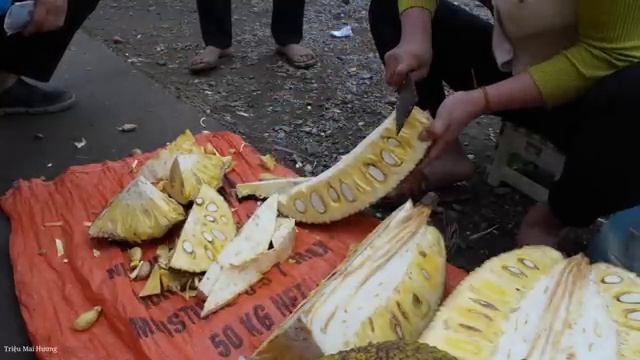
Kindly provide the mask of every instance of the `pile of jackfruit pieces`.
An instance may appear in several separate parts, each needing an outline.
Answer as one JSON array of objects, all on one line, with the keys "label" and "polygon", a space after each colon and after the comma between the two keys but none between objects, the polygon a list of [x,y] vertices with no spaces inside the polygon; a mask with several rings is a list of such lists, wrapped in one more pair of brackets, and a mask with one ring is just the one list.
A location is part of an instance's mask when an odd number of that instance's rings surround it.
[{"label": "pile of jackfruit pieces", "polygon": [[[608,264],[592,264],[582,255],[567,258],[552,248],[541,246],[522,247],[490,259],[474,271],[443,301],[447,259],[443,235],[428,222],[433,204],[408,201],[380,223],[249,358],[257,360],[339,360],[380,359],[471,360],[640,359],[640,279],[634,274]],[[332,168],[315,177],[278,179],[265,175],[260,182],[238,184],[235,190],[238,197],[253,196],[264,200],[245,224],[238,229],[228,204],[218,191],[231,162],[210,149],[198,147],[188,131],[144,165],[139,175],[107,206],[90,227],[90,235],[138,244],[165,235],[175,224],[185,221],[176,244],[158,247],[156,264],[151,271],[135,248],[130,249],[132,276],[150,272],[141,296],[169,289],[198,295],[205,300],[202,317],[222,308],[255,282],[274,265],[287,259],[295,243],[296,223],[328,224],[359,212],[389,193],[421,160],[430,145],[418,139],[420,133],[432,123],[428,115],[416,108],[398,133],[393,114]],[[263,158],[266,167],[273,165],[270,158]],[[191,204],[188,216],[183,208]]]}]

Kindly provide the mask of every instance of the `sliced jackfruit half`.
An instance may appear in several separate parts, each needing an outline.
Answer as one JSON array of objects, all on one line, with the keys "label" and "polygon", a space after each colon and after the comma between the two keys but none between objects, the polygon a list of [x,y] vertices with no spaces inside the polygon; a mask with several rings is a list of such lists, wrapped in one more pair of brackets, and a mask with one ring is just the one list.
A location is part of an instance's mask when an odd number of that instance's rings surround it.
[{"label": "sliced jackfruit half", "polygon": [[239,198],[250,196],[255,196],[259,198],[267,198],[275,194],[286,192],[294,187],[311,179],[307,177],[299,177],[297,178],[285,178],[238,184],[236,187],[236,193]]},{"label": "sliced jackfruit half", "polygon": [[163,236],[171,227],[185,218],[185,212],[181,205],[159,190],[143,177],[137,177],[120,193],[114,197],[108,205],[92,223],[89,229],[89,235],[92,237],[126,241],[134,243],[138,243]]},{"label": "sliced jackfruit half", "polygon": [[284,261],[290,256],[295,240],[295,220],[287,218],[277,218],[274,234],[269,237],[264,234],[258,234],[270,240],[267,248],[239,266],[214,263],[207,272],[199,286],[199,292],[208,294],[200,316],[204,317],[222,308],[262,278],[263,274],[270,270],[276,264]]},{"label": "sliced jackfruit half", "polygon": [[499,256],[488,261],[464,280],[442,306],[432,323],[421,337],[420,341],[444,350],[462,360],[542,360],[569,359],[580,360],[603,359],[638,359],[638,354],[638,319],[634,320],[632,314],[639,311],[640,287],[634,275],[609,265],[591,266],[587,258],[580,254],[564,260],[556,250],[545,247],[526,247]]},{"label": "sliced jackfruit half", "polygon": [[193,206],[176,244],[169,264],[170,268],[190,272],[205,272],[223,250],[226,245],[236,236],[236,226],[230,208],[222,196],[215,190],[207,185],[202,185],[199,192],[195,198]]},{"label": "sliced jackfruit half", "polygon": [[144,177],[151,182],[155,182],[168,179],[171,167],[177,155],[182,154],[202,154],[205,152],[197,143],[195,138],[189,129],[185,131],[172,142],[163,149],[153,158],[146,161],[140,171],[139,175]]},{"label": "sliced jackfruit half", "polygon": [[414,207],[410,200],[393,213],[372,232],[349,256],[334,273],[330,275],[253,355],[255,360],[274,359],[285,360],[314,359],[371,343],[395,340],[416,341],[432,318],[443,295],[445,275],[446,255],[442,236],[437,229],[426,224],[431,209],[421,205]]},{"label": "sliced jackfruit half", "polygon": [[364,346],[339,352],[339,353],[322,357],[320,360],[456,360],[456,358],[434,347],[417,342],[410,342],[395,340],[369,344]]},{"label": "sliced jackfruit half", "polygon": [[202,185],[207,185],[216,190],[221,186],[224,175],[229,168],[231,163],[231,157],[221,157],[216,155],[196,154],[190,154],[186,155],[177,155],[171,167],[168,181],[165,185],[164,189],[171,197],[182,204],[186,204],[195,199]]},{"label": "sliced jackfruit half", "polygon": [[420,140],[418,135],[430,126],[431,120],[428,114],[416,107],[410,115],[400,133],[396,133],[396,124],[395,113],[390,116],[347,155],[329,169],[316,177],[293,188],[281,196],[279,209],[282,214],[305,223],[326,223],[342,219],[362,210],[383,197],[397,186],[415,167],[424,156],[430,143]]}]

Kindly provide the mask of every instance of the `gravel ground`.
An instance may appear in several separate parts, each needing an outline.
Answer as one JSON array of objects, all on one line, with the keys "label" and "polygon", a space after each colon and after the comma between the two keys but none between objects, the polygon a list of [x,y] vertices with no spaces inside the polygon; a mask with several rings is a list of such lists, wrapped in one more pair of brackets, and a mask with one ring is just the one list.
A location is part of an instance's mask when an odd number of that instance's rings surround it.
[{"label": "gravel ground", "polygon": [[[282,162],[296,169],[300,175],[315,175],[328,168],[351,149],[393,111],[396,96],[382,82],[382,67],[368,29],[367,11],[368,1],[360,0],[307,0],[304,45],[311,47],[319,57],[319,64],[310,70],[294,70],[284,63],[274,54],[274,44],[270,34],[271,2],[261,0],[233,0],[234,56],[224,61],[219,69],[203,76],[191,76],[187,70],[189,60],[202,46],[194,0],[113,0],[103,2],[84,28],[89,34],[100,39],[135,67],[163,85],[176,96],[200,109],[206,122],[213,120],[242,135],[262,152],[271,153]],[[462,137],[468,155],[478,166],[477,176],[470,182],[473,192],[471,199],[455,203],[444,203],[434,217],[434,221],[447,235],[451,262],[466,269],[472,269],[487,258],[514,247],[514,235],[523,214],[532,201],[514,190],[507,188],[493,189],[484,182],[486,165],[492,160],[496,137],[500,127],[498,120],[486,118],[475,122]],[[570,233],[567,250],[572,253],[582,248],[583,240],[590,232]],[[329,31],[338,29],[347,24],[352,26],[354,37],[341,39],[331,38]],[[460,4],[488,19],[488,13],[477,3],[466,1]]]}]

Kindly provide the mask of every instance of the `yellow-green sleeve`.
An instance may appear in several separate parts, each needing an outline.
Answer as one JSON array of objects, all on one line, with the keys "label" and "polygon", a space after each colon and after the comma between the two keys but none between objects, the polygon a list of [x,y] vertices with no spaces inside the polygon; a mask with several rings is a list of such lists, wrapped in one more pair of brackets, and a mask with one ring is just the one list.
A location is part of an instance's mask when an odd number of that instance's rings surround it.
[{"label": "yellow-green sleeve", "polygon": [[439,0],[398,0],[398,4],[400,15],[406,10],[410,8],[417,7],[424,8],[431,11],[433,13],[437,6]]},{"label": "yellow-green sleeve", "polygon": [[578,26],[579,40],[574,46],[544,62],[533,66],[528,70],[541,92],[548,107],[553,107],[571,101],[582,95],[592,86],[594,82],[618,70],[640,61],[640,0],[578,0]]}]

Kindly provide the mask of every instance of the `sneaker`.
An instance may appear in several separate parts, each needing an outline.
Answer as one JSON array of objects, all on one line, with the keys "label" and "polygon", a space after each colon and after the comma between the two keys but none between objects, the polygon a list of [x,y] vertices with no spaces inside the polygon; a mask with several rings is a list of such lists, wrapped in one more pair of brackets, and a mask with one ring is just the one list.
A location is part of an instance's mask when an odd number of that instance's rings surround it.
[{"label": "sneaker", "polygon": [[58,112],[66,110],[73,106],[76,99],[74,94],[60,89],[48,89],[42,88],[27,82],[21,78],[18,78],[15,83],[0,93],[0,115],[25,114],[44,114]]}]

